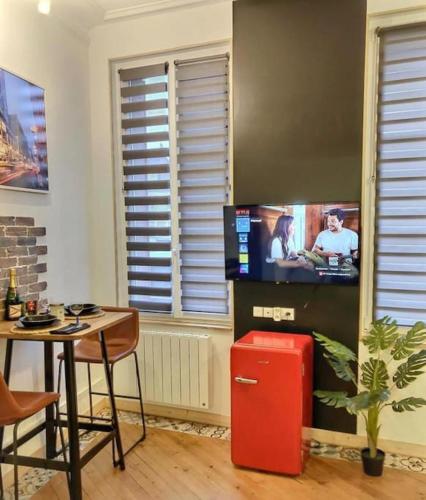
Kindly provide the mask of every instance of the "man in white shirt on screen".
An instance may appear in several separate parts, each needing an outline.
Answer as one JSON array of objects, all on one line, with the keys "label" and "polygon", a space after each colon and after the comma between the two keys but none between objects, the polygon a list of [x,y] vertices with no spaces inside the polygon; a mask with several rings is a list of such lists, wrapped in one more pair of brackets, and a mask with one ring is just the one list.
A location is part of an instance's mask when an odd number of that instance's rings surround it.
[{"label": "man in white shirt on screen", "polygon": [[358,257],[358,234],[351,230],[343,227],[343,225],[345,214],[343,210],[336,208],[329,211],[327,218],[327,223],[328,229],[320,232],[317,237],[314,245],[312,251],[323,257],[347,256]]}]

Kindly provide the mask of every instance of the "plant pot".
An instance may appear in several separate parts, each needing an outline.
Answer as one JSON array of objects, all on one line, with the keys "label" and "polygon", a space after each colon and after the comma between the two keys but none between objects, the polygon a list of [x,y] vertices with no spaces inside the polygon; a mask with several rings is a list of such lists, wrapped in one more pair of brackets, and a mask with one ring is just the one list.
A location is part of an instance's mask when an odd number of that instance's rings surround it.
[{"label": "plant pot", "polygon": [[385,454],[382,450],[377,449],[377,454],[375,458],[370,457],[369,452],[369,448],[364,448],[361,452],[364,473],[370,476],[381,476],[383,473],[383,468],[384,464]]}]

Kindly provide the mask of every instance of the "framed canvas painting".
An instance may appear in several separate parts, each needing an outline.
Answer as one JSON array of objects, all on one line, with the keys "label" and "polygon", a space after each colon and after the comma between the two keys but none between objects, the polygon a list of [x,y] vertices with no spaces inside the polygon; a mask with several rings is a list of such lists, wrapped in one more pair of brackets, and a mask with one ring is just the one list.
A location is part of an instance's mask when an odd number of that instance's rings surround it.
[{"label": "framed canvas painting", "polygon": [[43,89],[5,70],[0,68],[0,188],[6,188],[45,193],[49,192],[45,108],[45,97]]}]

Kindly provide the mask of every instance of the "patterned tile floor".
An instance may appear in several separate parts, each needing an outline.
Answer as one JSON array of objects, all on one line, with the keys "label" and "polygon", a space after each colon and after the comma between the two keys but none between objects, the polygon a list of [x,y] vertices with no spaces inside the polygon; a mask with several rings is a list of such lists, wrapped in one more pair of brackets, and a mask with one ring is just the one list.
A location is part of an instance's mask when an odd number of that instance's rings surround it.
[{"label": "patterned tile floor", "polygon": [[[230,440],[231,436],[230,429],[222,426],[217,426],[161,417],[146,415],[146,423],[148,427],[180,432],[217,439]],[[311,445],[311,455],[357,462],[361,461],[360,449],[333,445],[312,440]],[[28,499],[51,479],[55,472],[42,469],[31,469],[20,479],[19,492],[20,500]],[[386,453],[385,466],[396,469],[418,472],[426,474],[426,459],[410,456],[399,455]],[[141,425],[140,415],[136,413],[120,411],[119,418],[122,422]],[[96,431],[82,435],[79,448],[83,449],[97,435]],[[13,500],[13,486],[5,492],[5,500]],[[109,410],[105,410],[100,415],[109,417]]]}]

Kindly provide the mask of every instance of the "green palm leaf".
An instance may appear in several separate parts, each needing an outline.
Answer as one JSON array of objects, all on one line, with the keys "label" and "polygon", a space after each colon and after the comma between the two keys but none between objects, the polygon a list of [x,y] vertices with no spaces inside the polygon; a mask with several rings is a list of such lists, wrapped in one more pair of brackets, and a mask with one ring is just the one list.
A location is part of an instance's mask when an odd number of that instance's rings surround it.
[{"label": "green palm leaf", "polygon": [[410,356],[405,363],[401,364],[397,369],[393,378],[393,380],[398,388],[404,388],[412,382],[420,375],[424,373],[422,369],[426,364],[426,349],[419,352]]},{"label": "green palm leaf", "polygon": [[325,336],[316,332],[312,332],[317,341],[321,343],[325,350],[329,353],[335,358],[339,360],[346,361],[356,361],[357,358],[354,352],[339,342],[332,340]]},{"label": "green palm leaf", "polygon": [[411,411],[415,411],[415,409],[420,407],[426,404],[426,400],[422,398],[409,397],[403,399],[399,401],[392,401],[392,407],[393,411],[398,412]]},{"label": "green palm leaf", "polygon": [[356,414],[359,411],[366,409],[370,406],[370,394],[368,391],[364,391],[349,399],[347,405],[347,411],[352,414]]},{"label": "green palm leaf", "polygon": [[348,361],[342,360],[330,355],[324,354],[324,356],[329,364],[333,369],[336,373],[337,377],[345,381],[353,381],[356,385],[356,378],[354,373]]},{"label": "green palm leaf", "polygon": [[391,352],[391,354],[395,360],[398,360],[406,358],[420,345],[426,340],[426,327],[425,323],[421,322],[417,322],[406,334],[401,336],[397,339]]},{"label": "green palm leaf", "polygon": [[368,361],[364,362],[361,366],[362,375],[361,378],[361,382],[367,389],[371,390],[384,389],[388,386],[387,382],[389,378],[387,370],[386,365],[383,360],[380,360],[370,357]]},{"label": "green palm leaf", "polygon": [[348,412],[352,414],[355,414],[362,410],[368,409],[372,406],[381,401],[385,401],[389,398],[390,394],[389,389],[382,389],[384,390],[370,391],[364,391],[351,398],[348,398],[346,407]]},{"label": "green palm leaf", "polygon": [[387,349],[392,345],[399,336],[397,324],[396,320],[391,320],[390,316],[386,316],[381,319],[374,321],[368,334],[363,338],[362,342],[368,349],[370,354],[376,353],[380,350]]},{"label": "green palm leaf", "polygon": [[328,406],[332,406],[337,408],[346,407],[349,399],[347,396],[347,392],[339,391],[326,391],[318,390],[314,392],[315,396],[319,398],[321,402],[322,402]]}]

